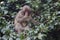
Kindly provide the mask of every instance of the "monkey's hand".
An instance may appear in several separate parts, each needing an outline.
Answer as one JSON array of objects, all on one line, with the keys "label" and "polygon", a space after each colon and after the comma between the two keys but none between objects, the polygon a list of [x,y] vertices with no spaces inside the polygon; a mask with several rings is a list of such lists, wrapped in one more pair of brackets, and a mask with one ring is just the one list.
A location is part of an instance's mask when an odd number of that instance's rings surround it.
[{"label": "monkey's hand", "polygon": [[40,22],[37,21],[33,19],[30,21],[35,25],[40,25]]}]

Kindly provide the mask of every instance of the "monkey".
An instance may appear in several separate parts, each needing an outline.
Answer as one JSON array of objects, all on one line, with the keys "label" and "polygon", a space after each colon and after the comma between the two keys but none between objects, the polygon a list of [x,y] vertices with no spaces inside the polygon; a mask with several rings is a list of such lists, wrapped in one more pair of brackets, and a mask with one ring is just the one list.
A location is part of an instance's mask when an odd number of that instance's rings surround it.
[{"label": "monkey", "polygon": [[40,23],[36,21],[32,18],[31,13],[31,8],[27,5],[23,6],[22,8],[17,14],[14,21],[15,29],[18,33],[25,31],[25,30],[29,30],[30,28],[28,24],[29,20],[30,21],[35,24],[39,24]]}]

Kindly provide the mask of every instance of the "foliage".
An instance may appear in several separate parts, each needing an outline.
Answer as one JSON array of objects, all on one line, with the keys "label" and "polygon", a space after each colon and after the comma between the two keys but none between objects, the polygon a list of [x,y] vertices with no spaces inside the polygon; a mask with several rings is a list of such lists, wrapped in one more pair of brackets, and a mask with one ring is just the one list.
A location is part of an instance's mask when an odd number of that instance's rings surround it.
[{"label": "foliage", "polygon": [[[60,29],[60,0],[0,0],[0,40],[22,40],[26,38],[26,40],[60,40],[60,33],[59,35]],[[32,9],[33,10],[32,17],[33,18],[41,23],[39,24],[41,25],[32,25],[32,29],[27,31],[26,30],[26,34],[22,33],[20,35],[15,32],[14,29],[14,20],[16,13],[20,10],[22,6],[24,6],[25,5],[29,5]]]}]

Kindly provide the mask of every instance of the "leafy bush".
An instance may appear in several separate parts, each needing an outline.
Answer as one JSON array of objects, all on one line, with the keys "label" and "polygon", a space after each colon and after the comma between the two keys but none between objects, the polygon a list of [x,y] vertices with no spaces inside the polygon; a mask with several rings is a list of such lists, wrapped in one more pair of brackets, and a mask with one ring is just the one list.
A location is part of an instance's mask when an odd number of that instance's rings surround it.
[{"label": "leafy bush", "polygon": [[[60,33],[60,0],[0,0],[0,40],[23,40],[24,39],[25,40],[26,37],[26,40],[60,40],[60,34],[59,33]],[[22,33],[20,35],[18,34],[14,31],[14,18],[15,18],[16,13],[20,10],[21,7],[25,5],[29,5],[32,9],[33,10],[33,14],[32,14],[33,16],[32,16],[35,20],[39,21],[41,24],[37,26],[37,25],[32,25],[32,30],[26,31],[26,34]],[[33,14],[34,14],[34,15]]]}]

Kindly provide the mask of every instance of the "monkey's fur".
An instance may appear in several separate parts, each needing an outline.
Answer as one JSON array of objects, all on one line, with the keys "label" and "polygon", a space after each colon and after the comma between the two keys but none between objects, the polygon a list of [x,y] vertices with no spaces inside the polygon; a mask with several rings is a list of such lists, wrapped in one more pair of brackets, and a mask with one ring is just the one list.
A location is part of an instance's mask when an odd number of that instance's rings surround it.
[{"label": "monkey's fur", "polygon": [[22,32],[26,30],[29,30],[30,28],[28,24],[29,20],[30,21],[35,24],[36,22],[37,24],[40,23],[32,19],[31,14],[31,8],[29,6],[25,5],[22,9],[23,10],[20,10],[17,14],[15,18],[14,25],[15,25],[15,29],[18,33]]}]

